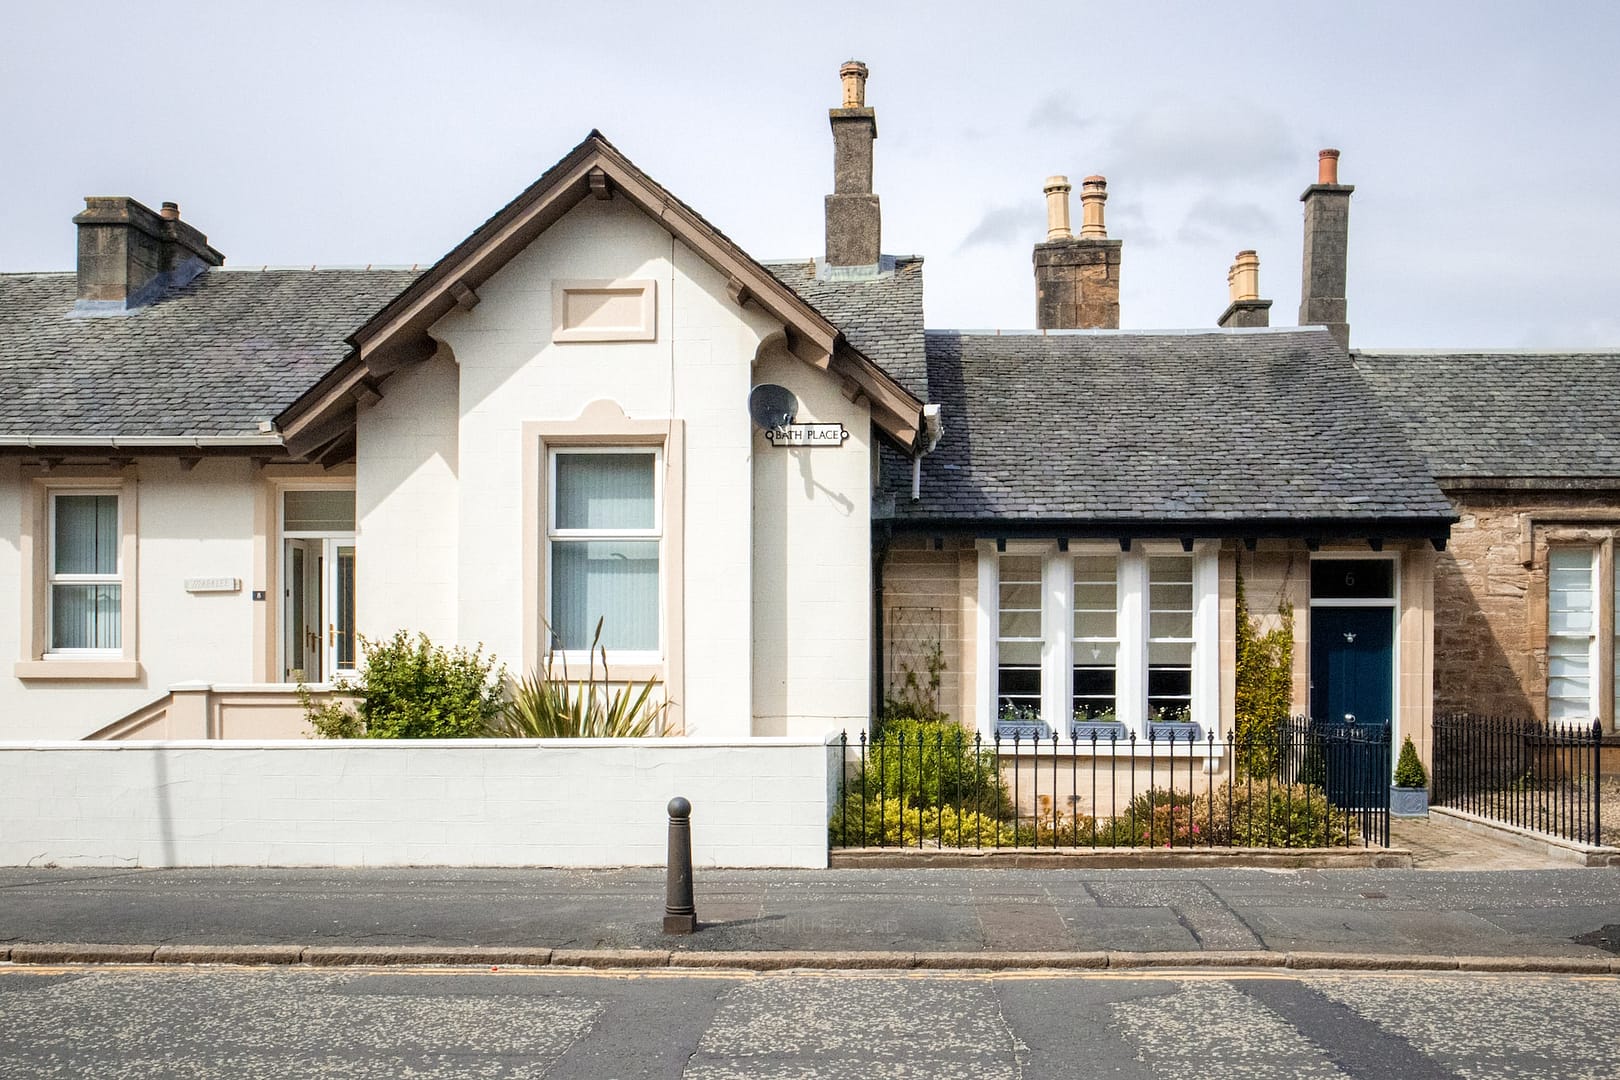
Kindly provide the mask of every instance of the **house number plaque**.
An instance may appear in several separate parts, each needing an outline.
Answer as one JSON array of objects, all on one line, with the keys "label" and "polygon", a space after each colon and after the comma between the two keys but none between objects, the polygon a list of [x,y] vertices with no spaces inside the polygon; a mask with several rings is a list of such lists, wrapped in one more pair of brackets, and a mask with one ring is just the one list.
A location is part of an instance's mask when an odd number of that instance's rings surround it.
[{"label": "house number plaque", "polygon": [[839,447],[850,435],[842,423],[810,423],[806,424],[789,424],[767,429],[764,435],[773,446],[782,447],[804,446],[809,447],[826,446]]}]

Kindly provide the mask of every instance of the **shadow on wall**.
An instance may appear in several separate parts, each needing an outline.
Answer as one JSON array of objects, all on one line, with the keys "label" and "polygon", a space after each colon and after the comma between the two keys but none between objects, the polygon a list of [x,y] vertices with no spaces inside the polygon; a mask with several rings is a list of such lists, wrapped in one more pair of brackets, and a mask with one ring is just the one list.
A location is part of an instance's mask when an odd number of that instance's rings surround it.
[{"label": "shadow on wall", "polygon": [[174,816],[170,784],[168,754],[166,749],[158,747],[151,754],[153,766],[153,789],[156,799],[162,849],[162,866],[176,866],[176,853],[174,830]]},{"label": "shadow on wall", "polygon": [[[1541,716],[1525,690],[1532,680],[1533,651],[1544,646],[1530,641],[1528,592],[1531,573],[1516,562],[1508,573],[1490,564],[1491,552],[1481,547],[1475,560],[1471,543],[1454,528],[1452,545],[1435,560],[1435,709],[1437,714],[1465,711],[1481,715]],[[1510,652],[1498,637],[1498,628],[1518,628],[1522,641]]]}]

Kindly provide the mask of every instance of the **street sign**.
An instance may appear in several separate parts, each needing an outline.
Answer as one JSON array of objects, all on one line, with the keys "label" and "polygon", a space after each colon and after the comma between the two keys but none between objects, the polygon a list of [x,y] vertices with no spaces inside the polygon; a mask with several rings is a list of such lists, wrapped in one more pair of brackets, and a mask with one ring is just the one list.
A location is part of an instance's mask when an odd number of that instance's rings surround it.
[{"label": "street sign", "polygon": [[850,434],[841,423],[808,423],[804,424],[789,424],[767,429],[765,433],[767,439],[774,447],[839,447]]}]

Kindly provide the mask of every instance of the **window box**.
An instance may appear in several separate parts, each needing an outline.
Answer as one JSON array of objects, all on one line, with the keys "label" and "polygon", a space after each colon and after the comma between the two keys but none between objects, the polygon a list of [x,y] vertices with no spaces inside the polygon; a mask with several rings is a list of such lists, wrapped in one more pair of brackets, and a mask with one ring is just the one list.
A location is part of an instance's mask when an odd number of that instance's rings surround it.
[{"label": "window box", "polygon": [[995,734],[998,739],[1004,740],[1032,741],[1049,740],[1054,736],[1051,727],[1042,720],[1014,719],[997,719]]},{"label": "window box", "polygon": [[1202,727],[1198,723],[1189,721],[1156,721],[1149,724],[1149,736],[1151,740],[1163,742],[1172,740],[1183,743],[1203,740],[1204,734]]},{"label": "window box", "polygon": [[1099,745],[1109,745],[1116,741],[1129,741],[1129,732],[1123,722],[1115,720],[1076,717],[1071,721],[1069,731],[1071,739],[1082,742],[1089,742],[1094,736]]}]

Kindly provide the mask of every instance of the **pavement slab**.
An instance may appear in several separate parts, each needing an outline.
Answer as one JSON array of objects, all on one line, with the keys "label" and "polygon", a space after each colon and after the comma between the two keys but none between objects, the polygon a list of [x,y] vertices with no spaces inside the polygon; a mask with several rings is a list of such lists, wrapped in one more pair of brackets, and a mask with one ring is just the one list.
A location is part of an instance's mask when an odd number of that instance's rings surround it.
[{"label": "pavement slab", "polygon": [[655,869],[600,871],[548,870],[0,870],[0,950],[17,962],[49,962],[42,946],[121,946],[151,958],[159,949],[224,947],[419,950],[424,959],[487,948],[490,963],[521,963],[522,950],[584,954],[612,950],[661,953],[868,952],[912,955],[1119,952],[1247,953],[1255,951],[1457,956],[1612,957],[1603,928],[1620,925],[1620,872],[1607,868],[1476,872],[1389,870],[1021,870],[989,868],[697,872],[699,932],[682,937],[662,934],[663,873]]}]

